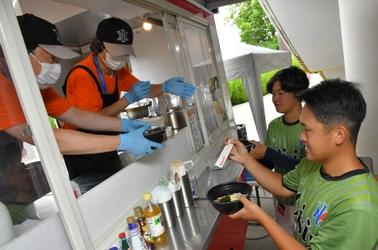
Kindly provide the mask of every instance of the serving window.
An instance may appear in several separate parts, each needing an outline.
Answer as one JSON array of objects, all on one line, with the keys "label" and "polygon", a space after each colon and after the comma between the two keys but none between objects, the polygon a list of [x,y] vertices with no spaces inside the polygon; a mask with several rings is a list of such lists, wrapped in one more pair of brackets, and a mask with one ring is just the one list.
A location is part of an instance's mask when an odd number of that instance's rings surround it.
[{"label": "serving window", "polygon": [[13,237],[16,238],[40,223],[50,216],[58,212],[55,200],[51,192],[44,169],[41,164],[40,157],[35,146],[29,143],[15,137],[17,133],[15,127],[22,129],[27,129],[28,125],[13,81],[11,69],[7,62],[7,58],[3,52],[0,45],[0,101],[2,108],[0,114],[0,125],[1,129],[0,134],[0,201],[3,208],[1,212],[9,215],[12,224],[6,224],[8,221],[2,220],[0,225],[2,229],[6,228],[14,232]]},{"label": "serving window", "polygon": [[214,141],[218,136],[221,133],[228,127],[227,116],[223,95],[220,87],[220,83],[213,52],[211,40],[206,26],[200,26],[190,22],[183,22],[183,28],[189,51],[196,84],[205,126],[205,131],[204,132],[209,142]]}]

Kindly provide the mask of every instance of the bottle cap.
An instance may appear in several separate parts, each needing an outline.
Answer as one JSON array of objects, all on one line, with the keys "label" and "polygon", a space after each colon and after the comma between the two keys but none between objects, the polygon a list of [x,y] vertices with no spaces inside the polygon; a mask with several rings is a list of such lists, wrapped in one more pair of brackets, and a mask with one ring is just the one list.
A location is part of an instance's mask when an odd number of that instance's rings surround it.
[{"label": "bottle cap", "polygon": [[137,206],[133,208],[134,211],[134,215],[137,217],[142,217],[143,215],[143,211],[141,206]]},{"label": "bottle cap", "polygon": [[152,196],[150,192],[145,192],[143,195],[143,199],[146,200],[150,200]]},{"label": "bottle cap", "polygon": [[131,224],[135,222],[135,220],[133,216],[129,216],[129,218],[128,216],[126,220],[128,224]]},{"label": "bottle cap", "polygon": [[126,236],[125,233],[126,232],[123,232],[119,234],[119,238],[124,238]]}]

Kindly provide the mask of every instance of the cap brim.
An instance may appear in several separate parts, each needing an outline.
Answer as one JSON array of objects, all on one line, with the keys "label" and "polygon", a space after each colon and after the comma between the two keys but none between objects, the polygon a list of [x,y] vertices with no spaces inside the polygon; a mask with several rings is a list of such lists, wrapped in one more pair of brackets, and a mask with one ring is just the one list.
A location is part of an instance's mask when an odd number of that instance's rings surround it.
[{"label": "cap brim", "polygon": [[48,52],[53,55],[60,58],[61,59],[72,59],[77,57],[80,56],[79,54],[61,45],[53,45],[39,44],[40,47]]},{"label": "cap brim", "polygon": [[130,55],[135,56],[135,53],[133,48],[132,45],[122,44],[117,44],[104,42],[105,47],[109,53],[113,56],[119,56]]}]

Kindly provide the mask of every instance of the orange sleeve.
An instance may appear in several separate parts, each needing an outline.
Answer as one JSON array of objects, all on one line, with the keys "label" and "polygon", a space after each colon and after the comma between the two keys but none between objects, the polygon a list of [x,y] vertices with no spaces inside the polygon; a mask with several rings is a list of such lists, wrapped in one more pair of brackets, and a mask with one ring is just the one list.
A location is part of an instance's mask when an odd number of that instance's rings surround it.
[{"label": "orange sleeve", "polygon": [[[17,94],[16,90],[12,82],[7,79],[0,73],[0,104],[2,108],[0,110],[0,131],[20,124],[26,122],[26,120],[19,100]],[[41,91],[42,96],[48,115],[55,117],[59,116],[65,113],[72,106],[62,98],[62,97],[51,87]]]},{"label": "orange sleeve", "polygon": [[18,97],[16,90],[12,82],[3,76],[0,69],[0,107],[1,105],[0,114],[0,129],[1,131],[6,129],[26,122],[22,108],[20,103]]},{"label": "orange sleeve", "polygon": [[[103,108],[103,101],[95,80],[93,78],[85,69],[77,68],[72,71],[67,80],[66,93],[66,100],[72,105],[82,110],[97,112]],[[128,91],[135,83],[139,81],[136,77],[129,72],[125,66],[122,70],[117,71],[118,87],[118,96],[120,96],[121,91]],[[87,67],[95,76],[100,84],[101,85],[100,79],[93,59],[94,54],[93,53],[78,64]],[[115,89],[115,78],[103,74],[103,76],[107,90],[109,94],[114,93]],[[62,123],[63,128],[70,129],[77,129],[76,127],[66,123]]]},{"label": "orange sleeve", "polygon": [[[78,68],[71,72],[67,80],[66,98],[69,103],[78,108],[84,110],[88,110],[96,112],[102,109],[103,103],[101,96],[95,81],[91,75],[85,70]],[[134,76],[125,67],[117,72],[118,86],[119,93],[118,94],[119,97],[121,90],[127,91],[139,80]],[[94,62],[93,58],[94,54],[92,54],[78,64],[88,67],[96,77],[101,86],[101,83]],[[115,78],[102,74],[106,85],[107,90],[109,94],[113,93],[115,89]]]},{"label": "orange sleeve", "polygon": [[42,96],[47,112],[49,116],[56,117],[62,115],[69,110],[72,106],[64,99],[51,87],[48,88],[41,91]]},{"label": "orange sleeve", "polygon": [[126,92],[130,90],[132,86],[140,80],[137,78],[132,74],[129,71],[125,66],[124,68],[118,71],[117,73],[119,88],[119,94],[121,90],[122,91],[126,91]]},{"label": "orange sleeve", "polygon": [[[96,83],[93,79],[91,75],[84,69],[79,68],[72,71],[67,80],[66,98],[69,103],[78,108],[84,110],[89,110],[95,112],[101,109],[103,104],[102,100],[101,95],[98,90]],[[78,64],[88,67],[93,73],[99,81],[98,75],[93,61],[93,53],[87,58]],[[114,90],[114,85],[112,90],[108,88],[109,93],[112,93]],[[104,76],[105,82],[107,79],[106,74]]]}]

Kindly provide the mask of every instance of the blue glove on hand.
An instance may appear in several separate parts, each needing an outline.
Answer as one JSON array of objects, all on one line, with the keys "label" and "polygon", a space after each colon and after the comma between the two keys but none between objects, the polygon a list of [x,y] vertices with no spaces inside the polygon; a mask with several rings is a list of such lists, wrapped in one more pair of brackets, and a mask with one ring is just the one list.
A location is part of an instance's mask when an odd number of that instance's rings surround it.
[{"label": "blue glove on hand", "polygon": [[150,95],[151,85],[150,81],[140,81],[135,84],[132,87],[124,96],[128,101],[130,104],[145,98],[149,96]]},{"label": "blue glove on hand", "polygon": [[195,91],[196,87],[186,82],[184,82],[184,78],[180,77],[176,77],[168,80],[163,83],[162,87],[164,92],[174,94],[184,98],[188,98],[193,96]]},{"label": "blue glove on hand", "polygon": [[134,155],[134,156],[145,155],[154,153],[156,148],[163,148],[162,144],[151,141],[147,139],[143,136],[143,132],[147,129],[144,127],[142,127],[130,133],[124,134],[120,134],[120,144],[117,150],[120,151],[126,151]]},{"label": "blue glove on hand", "polygon": [[150,124],[143,122],[139,120],[123,119],[122,120],[122,132],[127,132],[125,133],[131,132],[142,127],[146,127],[144,128],[148,129],[152,126]]}]

